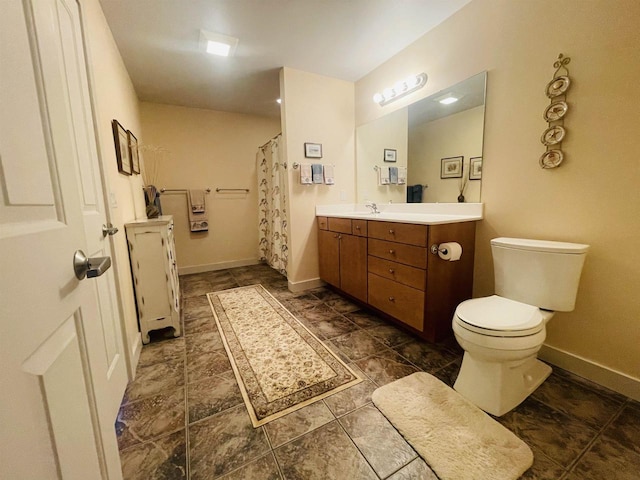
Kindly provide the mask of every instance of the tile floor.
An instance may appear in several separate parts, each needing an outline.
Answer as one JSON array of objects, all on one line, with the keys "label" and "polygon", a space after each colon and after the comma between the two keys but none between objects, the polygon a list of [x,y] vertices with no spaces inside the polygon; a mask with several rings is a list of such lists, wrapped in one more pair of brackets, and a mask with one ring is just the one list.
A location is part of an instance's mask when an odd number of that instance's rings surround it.
[{"label": "tile floor", "polygon": [[[153,342],[143,348],[135,381],[128,386],[116,424],[125,479],[305,479],[438,479],[371,402],[370,395],[376,387],[423,369],[451,385],[455,380],[463,354],[454,340],[440,344],[430,344],[405,333],[324,287],[295,295],[287,290],[285,278],[263,265],[182,276],[184,336],[174,339],[168,332],[156,331]],[[205,296],[208,292],[261,282],[264,286],[366,380],[361,383],[256,429],[252,427]],[[535,464],[522,478],[565,480],[592,479],[637,479],[640,471],[640,403],[556,368],[551,376],[527,401],[498,420],[530,445],[535,455]]]}]

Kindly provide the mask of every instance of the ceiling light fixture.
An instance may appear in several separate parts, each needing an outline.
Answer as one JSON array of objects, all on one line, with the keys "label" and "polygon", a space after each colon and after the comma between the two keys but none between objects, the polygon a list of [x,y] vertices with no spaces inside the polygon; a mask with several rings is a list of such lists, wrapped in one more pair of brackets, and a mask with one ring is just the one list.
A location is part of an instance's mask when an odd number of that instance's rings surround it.
[{"label": "ceiling light fixture", "polygon": [[413,75],[405,79],[398,82],[392,87],[385,88],[381,93],[376,93],[373,97],[373,101],[381,106],[383,106],[423,87],[427,81],[427,76],[425,72],[418,75]]},{"label": "ceiling light fixture", "polygon": [[439,99],[439,103],[446,105],[448,105],[454,103],[458,101],[458,98],[451,96],[449,96],[440,100]]},{"label": "ceiling light fixture", "polygon": [[200,30],[200,46],[209,54],[221,56],[233,56],[239,40],[237,38],[221,34]]},{"label": "ceiling light fixture", "polygon": [[456,102],[461,99],[464,95],[455,94],[451,92],[449,92],[436,98],[434,100],[444,105],[448,105]]}]

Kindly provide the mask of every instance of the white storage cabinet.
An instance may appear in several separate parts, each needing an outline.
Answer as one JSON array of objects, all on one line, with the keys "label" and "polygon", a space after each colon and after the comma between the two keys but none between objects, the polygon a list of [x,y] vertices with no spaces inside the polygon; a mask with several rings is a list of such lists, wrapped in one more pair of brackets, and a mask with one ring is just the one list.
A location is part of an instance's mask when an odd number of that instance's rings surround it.
[{"label": "white storage cabinet", "polygon": [[167,215],[153,219],[146,219],[132,222],[125,224],[126,233],[132,269],[139,321],[143,344],[150,343],[149,331],[173,326],[175,337],[181,336],[179,281],[177,271],[173,230],[173,216]]}]

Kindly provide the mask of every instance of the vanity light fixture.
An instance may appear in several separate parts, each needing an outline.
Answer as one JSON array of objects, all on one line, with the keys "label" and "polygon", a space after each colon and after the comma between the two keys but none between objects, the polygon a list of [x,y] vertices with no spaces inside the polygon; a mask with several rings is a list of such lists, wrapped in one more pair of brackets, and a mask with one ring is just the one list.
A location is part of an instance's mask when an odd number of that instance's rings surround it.
[{"label": "vanity light fixture", "polygon": [[200,30],[200,46],[209,54],[227,57],[229,56],[233,56],[239,40],[237,38],[221,34]]},{"label": "vanity light fixture", "polygon": [[418,75],[413,75],[405,79],[398,82],[392,87],[385,88],[381,93],[376,93],[373,97],[373,101],[381,106],[383,106],[423,87],[427,81],[427,76],[425,72]]}]

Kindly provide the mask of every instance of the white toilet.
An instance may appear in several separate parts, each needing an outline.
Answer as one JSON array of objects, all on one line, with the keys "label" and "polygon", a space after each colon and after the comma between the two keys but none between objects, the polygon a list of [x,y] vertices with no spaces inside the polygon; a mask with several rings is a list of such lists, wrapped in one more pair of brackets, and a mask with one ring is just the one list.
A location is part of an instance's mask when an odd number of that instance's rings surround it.
[{"label": "white toilet", "polygon": [[454,389],[483,410],[495,416],[502,416],[526,399],[551,374],[551,368],[535,358],[546,337],[545,323],[558,311],[570,311],[574,309],[579,280],[589,245],[549,241],[511,238],[496,238],[491,241],[494,267],[496,295],[464,301],[456,309],[452,324],[456,340],[465,351],[462,364]]}]

